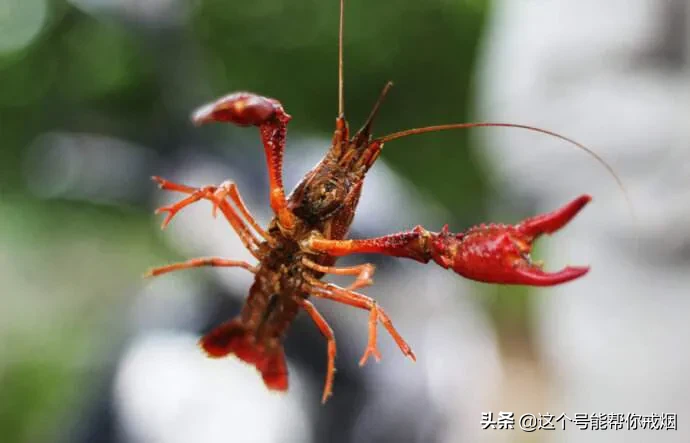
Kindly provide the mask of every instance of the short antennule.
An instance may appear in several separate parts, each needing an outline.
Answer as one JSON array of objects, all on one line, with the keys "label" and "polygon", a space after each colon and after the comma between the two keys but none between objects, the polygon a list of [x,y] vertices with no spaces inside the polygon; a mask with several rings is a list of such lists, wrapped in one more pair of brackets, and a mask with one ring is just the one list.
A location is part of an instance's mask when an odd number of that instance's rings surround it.
[{"label": "short antennule", "polygon": [[371,134],[371,130],[375,119],[377,115],[381,105],[385,99],[389,91],[393,85],[393,81],[388,81],[382,90],[369,115],[367,119],[362,127],[357,133],[356,137],[364,137],[368,138]]}]

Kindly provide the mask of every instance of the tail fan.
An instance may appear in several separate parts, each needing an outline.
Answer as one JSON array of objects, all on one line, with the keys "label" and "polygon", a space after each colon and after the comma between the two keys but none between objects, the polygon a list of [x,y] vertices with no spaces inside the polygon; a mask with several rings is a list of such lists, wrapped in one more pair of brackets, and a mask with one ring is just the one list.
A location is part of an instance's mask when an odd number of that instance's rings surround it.
[{"label": "tail fan", "polygon": [[288,374],[284,351],[282,345],[275,348],[268,349],[256,341],[253,333],[246,328],[237,318],[217,327],[201,338],[200,345],[210,358],[221,358],[233,353],[240,359],[254,366],[261,374],[265,384],[270,390],[284,391],[288,390]]}]

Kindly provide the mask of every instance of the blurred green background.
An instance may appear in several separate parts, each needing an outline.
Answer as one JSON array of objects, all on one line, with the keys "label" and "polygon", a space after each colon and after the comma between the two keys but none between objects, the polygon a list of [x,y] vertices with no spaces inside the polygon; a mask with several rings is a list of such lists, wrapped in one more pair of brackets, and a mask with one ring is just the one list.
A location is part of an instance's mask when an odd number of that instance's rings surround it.
[{"label": "blurred green background", "polygon": [[[42,179],[36,177],[37,147],[45,133],[95,134],[146,147],[157,158],[164,158],[181,144],[191,129],[188,118],[193,107],[230,91],[248,90],[280,99],[293,118],[289,133],[330,137],[337,111],[337,2],[318,0],[257,0],[250,2],[219,0],[129,2],[125,1],[0,0],[0,276],[2,288],[0,325],[0,434],[5,442],[43,442],[88,392],[78,388],[93,380],[93,363],[109,355],[101,337],[117,337],[123,327],[113,313],[125,308],[123,296],[148,266],[178,257],[161,242],[148,200],[155,187],[147,181],[122,184],[140,190],[140,196],[109,199],[69,197],[69,177]],[[481,0],[378,1],[348,0],[346,8],[345,57],[346,113],[353,128],[361,125],[386,80],[396,83],[376,123],[377,135],[412,127],[472,120],[472,76],[477,47],[490,4]],[[482,220],[488,192],[487,171],[471,155],[469,131],[428,135],[397,141],[387,146],[382,158],[419,188],[432,205],[441,205],[454,214],[450,225],[457,230]],[[525,293],[485,287],[487,304],[500,329],[512,334],[523,325]],[[222,146],[229,159],[246,156],[238,144]],[[55,168],[37,170],[58,175],[65,167],[55,158]],[[90,168],[88,156],[80,158],[79,173]],[[222,136],[236,130],[225,127],[209,129]],[[250,157],[260,162],[260,152]]]}]

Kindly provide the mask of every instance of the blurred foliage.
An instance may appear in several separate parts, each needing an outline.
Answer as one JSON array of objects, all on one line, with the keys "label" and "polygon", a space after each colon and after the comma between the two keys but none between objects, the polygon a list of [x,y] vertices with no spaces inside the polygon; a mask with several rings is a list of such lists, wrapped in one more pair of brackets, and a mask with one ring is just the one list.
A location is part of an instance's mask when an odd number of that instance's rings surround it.
[{"label": "blurred foliage", "polygon": [[[467,120],[472,70],[479,33],[486,13],[480,2],[416,1],[377,2],[349,1],[346,7],[344,44],[346,113],[353,127],[358,127],[367,115],[385,82],[391,80],[396,84],[383,107],[375,127],[377,135],[425,125]],[[216,95],[232,90],[246,89],[279,98],[294,118],[291,131],[328,133],[333,127],[337,109],[337,41],[338,3],[313,0],[276,2],[256,1],[229,14],[226,0],[207,0],[195,11],[193,24],[210,66],[209,72]],[[475,211],[482,197],[483,183],[468,148],[467,132],[411,138],[388,144],[383,155],[393,166],[457,214]]]},{"label": "blurred foliage", "polygon": [[35,441],[47,441],[50,430],[40,424],[55,421],[54,412],[64,406],[64,400],[69,397],[70,386],[75,382],[70,376],[69,371],[59,365],[55,366],[51,360],[47,362],[30,359],[26,359],[10,365],[5,370],[1,380],[0,395],[5,399],[11,399],[0,404],[0,431],[5,441],[12,442]]},{"label": "blurred foliage", "polygon": [[[12,252],[11,261],[2,261],[3,291],[12,298],[3,300],[3,320],[0,328],[0,379],[0,442],[25,442],[52,441],[70,430],[63,426],[57,434],[54,429],[63,419],[71,424],[75,411],[80,411],[88,391],[81,387],[98,382],[101,374],[92,367],[112,357],[110,346],[117,343],[127,325],[118,320],[124,317],[122,296],[130,290],[133,282],[151,263],[161,262],[169,258],[169,253],[158,243],[149,220],[126,208],[97,208],[90,204],[70,202],[44,202],[41,206],[15,198],[0,199],[0,242],[5,250]],[[104,336],[109,337],[109,346],[104,346]]]},{"label": "blurred foliage", "polygon": [[[200,63],[215,96],[242,88],[279,98],[294,117],[291,131],[326,135],[332,130],[337,108],[337,2],[260,0],[233,8],[228,0],[208,0],[196,2],[187,28],[180,29],[169,45],[152,45],[139,41],[147,36],[136,24],[113,16],[91,16],[62,1],[48,2],[44,9],[40,0],[9,0],[9,13],[0,13],[3,34],[26,32],[16,22],[40,19],[27,16],[45,14],[44,26],[34,40],[21,49],[0,54],[0,121],[2,138],[0,186],[5,190],[22,188],[20,169],[23,151],[35,135],[53,128],[105,133],[147,142],[161,129],[161,102],[170,101],[160,70],[188,68],[166,64]],[[385,2],[351,1],[347,3],[345,44],[346,88],[346,111],[354,128],[364,120],[385,81],[393,80],[396,86],[383,108],[377,127],[379,134],[406,128],[467,119],[474,52],[485,13],[482,1],[451,2],[438,0],[426,2],[407,1]],[[395,167],[464,219],[472,220],[482,197],[483,183],[467,147],[467,132],[410,138],[388,146],[384,155]],[[185,52],[174,46],[177,38],[191,41],[202,54],[197,60],[189,60]],[[202,89],[202,85],[188,84],[190,92]],[[187,112],[182,114],[171,117],[186,122]],[[167,58],[151,52],[164,49]]]}]

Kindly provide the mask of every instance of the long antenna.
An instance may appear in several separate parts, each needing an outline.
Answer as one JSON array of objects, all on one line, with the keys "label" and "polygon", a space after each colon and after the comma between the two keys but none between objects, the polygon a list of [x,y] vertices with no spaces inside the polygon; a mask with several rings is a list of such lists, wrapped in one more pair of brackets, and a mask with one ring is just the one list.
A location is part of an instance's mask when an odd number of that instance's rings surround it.
[{"label": "long antenna", "polygon": [[339,103],[338,108],[338,117],[344,117],[344,81],[343,58],[343,41],[344,19],[344,0],[340,0],[339,32],[338,51],[338,99]]},{"label": "long antenna", "polygon": [[557,138],[571,144],[584,151],[602,165],[615,180],[623,194],[632,216],[636,225],[636,218],[633,205],[626,188],[619,177],[608,163],[604,159],[591,149],[584,145],[574,140],[552,131],[532,126],[518,124],[486,122],[476,122],[474,123],[461,123],[440,125],[409,129],[390,134],[376,139],[381,144],[398,139],[413,135],[450,130],[481,127],[498,127],[517,128],[544,134]]}]

